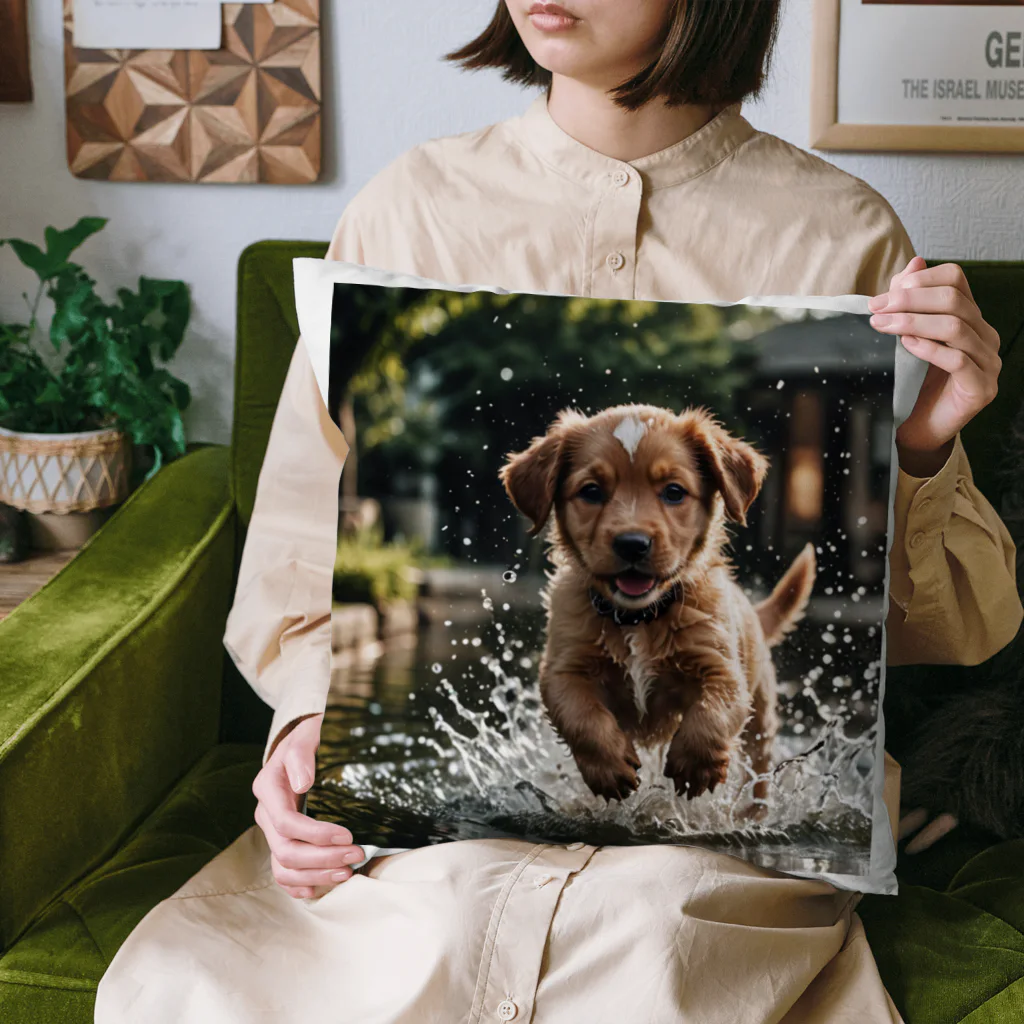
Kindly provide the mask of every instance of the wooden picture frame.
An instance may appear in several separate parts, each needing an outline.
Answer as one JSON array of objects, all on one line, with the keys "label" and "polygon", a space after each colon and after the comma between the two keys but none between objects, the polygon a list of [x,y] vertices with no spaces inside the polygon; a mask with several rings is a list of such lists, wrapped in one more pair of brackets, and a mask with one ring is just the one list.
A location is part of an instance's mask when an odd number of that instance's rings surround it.
[{"label": "wooden picture frame", "polygon": [[30,102],[33,97],[30,71],[27,0],[0,0],[0,102]]},{"label": "wooden picture frame", "polygon": [[[841,151],[1024,152],[1024,125],[891,124],[844,123],[839,121],[840,51],[841,16],[843,0],[814,0],[812,42],[812,68],[810,130],[810,146],[817,149]],[[868,5],[951,7],[976,5],[972,0],[859,0]],[[1024,0],[986,0],[985,7],[1020,8]],[[1024,80],[1024,69],[1018,75]]]}]

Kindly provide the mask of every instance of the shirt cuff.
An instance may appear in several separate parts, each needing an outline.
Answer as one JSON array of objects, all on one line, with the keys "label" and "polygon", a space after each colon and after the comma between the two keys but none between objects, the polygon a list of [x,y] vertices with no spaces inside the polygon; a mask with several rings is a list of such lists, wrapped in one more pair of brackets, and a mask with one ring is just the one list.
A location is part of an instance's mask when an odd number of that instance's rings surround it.
[{"label": "shirt cuff", "polygon": [[321,692],[307,691],[303,693],[296,692],[289,694],[289,699],[275,710],[263,755],[262,764],[266,765],[276,746],[278,740],[286,730],[290,731],[289,726],[303,718],[321,714],[326,710],[326,695]]},{"label": "shirt cuff", "polygon": [[906,613],[914,591],[911,580],[920,584],[920,578],[914,576],[914,572],[936,555],[936,548],[942,545],[944,532],[951,518],[959,479],[970,475],[960,437],[956,435],[951,453],[942,467],[935,475],[927,478],[912,477],[899,468],[894,503],[894,539],[892,565],[893,571],[890,592],[891,599]]},{"label": "shirt cuff", "polygon": [[324,713],[330,684],[331,658],[330,648],[322,649],[322,645],[317,645],[311,650],[304,651],[300,657],[282,659],[273,666],[274,682],[277,699],[274,703],[274,712],[263,755],[263,765],[268,760],[278,740],[289,725],[301,718]]}]

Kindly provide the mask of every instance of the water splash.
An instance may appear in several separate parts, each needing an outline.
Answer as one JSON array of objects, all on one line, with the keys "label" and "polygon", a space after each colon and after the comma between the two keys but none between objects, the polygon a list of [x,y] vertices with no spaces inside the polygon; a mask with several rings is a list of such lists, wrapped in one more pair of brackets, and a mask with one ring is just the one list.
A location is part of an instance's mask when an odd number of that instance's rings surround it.
[{"label": "water splash", "polygon": [[[797,689],[804,706],[790,713],[787,726],[776,739],[774,766],[765,776],[768,792],[763,802],[754,800],[755,772],[738,751],[732,759],[726,784],[690,802],[679,796],[662,772],[668,744],[640,749],[640,788],[625,800],[607,802],[587,790],[567,747],[546,719],[535,674],[541,646],[536,637],[518,636],[495,620],[492,648],[464,667],[480,706],[471,708],[436,662],[432,665],[438,701],[428,709],[431,727],[420,733],[402,729],[373,737],[381,759],[358,759],[339,766],[322,781],[352,797],[436,822],[439,834],[452,839],[501,834],[556,841],[570,837],[598,843],[687,842],[718,847],[781,870],[813,869],[862,873],[867,869],[873,801],[874,725],[852,736],[846,730],[849,711],[845,697],[831,703],[819,694],[824,668],[816,666]],[[831,680],[836,693],[851,681],[837,676]],[[821,639],[834,644],[833,627],[826,627]],[[482,591],[484,609],[493,614],[493,603]],[[757,821],[747,812],[759,804]],[[865,671],[866,687],[875,669]]]}]

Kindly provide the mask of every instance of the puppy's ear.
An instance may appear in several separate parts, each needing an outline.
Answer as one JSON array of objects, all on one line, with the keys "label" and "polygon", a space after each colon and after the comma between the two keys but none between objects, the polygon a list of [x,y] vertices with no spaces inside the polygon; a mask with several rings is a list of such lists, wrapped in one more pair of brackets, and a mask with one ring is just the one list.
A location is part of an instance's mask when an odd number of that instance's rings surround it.
[{"label": "puppy's ear", "polygon": [[761,488],[769,466],[768,460],[749,444],[734,437],[708,417],[700,420],[695,426],[691,438],[698,448],[705,466],[717,489],[722,494],[727,519],[746,526],[746,514]]},{"label": "puppy's ear", "polygon": [[543,528],[548,519],[556,497],[563,442],[562,432],[555,425],[546,435],[534,439],[530,446],[522,452],[508,454],[506,463],[500,471],[500,478],[512,502],[516,508],[532,521],[530,535],[537,535]]}]

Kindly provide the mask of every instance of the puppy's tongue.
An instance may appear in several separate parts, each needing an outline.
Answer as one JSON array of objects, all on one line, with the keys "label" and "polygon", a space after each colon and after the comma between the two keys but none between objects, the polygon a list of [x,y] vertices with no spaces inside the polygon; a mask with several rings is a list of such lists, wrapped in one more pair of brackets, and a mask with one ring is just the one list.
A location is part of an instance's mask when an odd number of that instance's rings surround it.
[{"label": "puppy's tongue", "polygon": [[616,577],[615,582],[616,586],[620,591],[629,596],[641,596],[649,591],[654,585],[654,579],[650,577],[638,575]]}]

